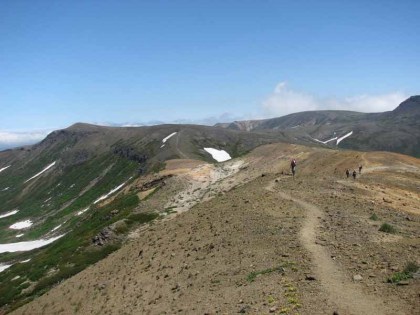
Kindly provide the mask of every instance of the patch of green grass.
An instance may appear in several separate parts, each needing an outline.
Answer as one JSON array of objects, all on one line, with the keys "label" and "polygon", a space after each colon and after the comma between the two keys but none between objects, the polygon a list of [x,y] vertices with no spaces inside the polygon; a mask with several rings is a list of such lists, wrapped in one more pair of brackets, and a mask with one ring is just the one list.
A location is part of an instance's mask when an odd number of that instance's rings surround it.
[{"label": "patch of green grass", "polygon": [[273,303],[275,302],[275,298],[273,296],[269,295],[267,299],[268,303],[272,304]]},{"label": "patch of green grass", "polygon": [[404,280],[410,279],[412,276],[412,274],[408,274],[404,272],[395,272],[389,279],[388,277],[388,282],[391,283],[397,283]]},{"label": "patch of green grass", "polygon": [[133,213],[128,216],[126,220],[126,221],[129,227],[130,226],[136,223],[139,224],[141,224],[149,222],[155,219],[159,216],[157,213],[153,213],[149,212],[147,213]]},{"label": "patch of green grass", "polygon": [[404,270],[405,273],[416,273],[418,271],[419,267],[420,266],[416,264],[418,263],[412,262],[408,262],[405,267]]},{"label": "patch of green grass", "polygon": [[395,227],[390,224],[386,223],[383,223],[379,229],[379,231],[391,234],[395,234],[397,232],[395,228]]},{"label": "patch of green grass", "polygon": [[156,162],[151,166],[150,171],[153,173],[158,173],[163,170],[164,170],[166,166],[167,165],[163,162],[157,161],[159,162]]},{"label": "patch of green grass", "polygon": [[388,280],[389,283],[399,283],[400,281],[407,280],[413,277],[413,275],[419,268],[419,266],[414,262],[408,262],[402,272],[397,272],[392,275]]},{"label": "patch of green grass", "polygon": [[248,274],[247,276],[247,280],[248,282],[252,282],[255,281],[256,277],[260,275],[268,274],[274,272],[276,272],[283,273],[285,265],[281,265],[273,268],[270,268],[258,271],[254,271]]},{"label": "patch of green grass", "polygon": [[[118,196],[108,204],[103,207],[93,206],[86,215],[72,224],[76,228],[48,247],[35,250],[31,253],[32,262],[25,264],[17,264],[11,268],[9,272],[0,273],[0,280],[2,284],[0,288],[0,305],[10,305],[12,310],[23,301],[42,294],[61,281],[83,270],[88,266],[102,259],[121,246],[119,238],[102,247],[92,247],[91,238],[96,235],[104,228],[118,222],[123,222],[129,227],[148,222],[158,217],[158,213],[131,213],[139,204],[139,197],[134,193]],[[15,274],[24,274],[31,281],[36,283],[34,290],[23,294],[24,285],[19,285],[24,279],[16,281],[9,281]],[[47,275],[49,270],[57,270],[54,274]],[[110,213],[115,209],[119,210],[117,214]]]},{"label": "patch of green grass", "polygon": [[160,190],[160,187],[158,186],[156,186],[152,192],[142,199],[142,201],[145,201],[149,199],[155,194],[156,194],[156,192]]},{"label": "patch of green grass", "polygon": [[176,209],[175,211],[174,209],[178,208],[176,206],[172,206],[172,207],[165,208],[164,213],[168,214],[177,213]]},{"label": "patch of green grass", "polygon": [[370,220],[377,221],[379,220],[379,218],[376,213],[373,213],[369,218]]}]

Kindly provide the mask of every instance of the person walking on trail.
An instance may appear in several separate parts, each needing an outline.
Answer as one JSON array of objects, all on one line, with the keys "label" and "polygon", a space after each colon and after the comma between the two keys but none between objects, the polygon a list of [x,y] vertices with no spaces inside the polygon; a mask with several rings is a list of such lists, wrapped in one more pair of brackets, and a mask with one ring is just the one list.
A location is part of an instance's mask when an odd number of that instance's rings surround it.
[{"label": "person walking on trail", "polygon": [[352,174],[353,178],[356,179],[357,174],[355,169]]},{"label": "person walking on trail", "polygon": [[297,164],[295,159],[292,159],[291,164],[291,168],[293,177],[295,176],[296,168],[296,166]]},{"label": "person walking on trail", "polygon": [[348,179],[350,175],[350,173],[349,169],[346,169],[346,175]]},{"label": "person walking on trail", "polygon": [[359,176],[361,173],[362,169],[362,165],[360,165],[359,168]]}]

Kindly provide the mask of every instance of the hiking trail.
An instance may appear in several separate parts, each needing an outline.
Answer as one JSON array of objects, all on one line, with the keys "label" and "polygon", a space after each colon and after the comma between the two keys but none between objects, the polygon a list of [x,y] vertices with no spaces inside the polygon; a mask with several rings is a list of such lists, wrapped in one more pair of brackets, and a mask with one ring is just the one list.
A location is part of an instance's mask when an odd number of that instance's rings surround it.
[{"label": "hiking trail", "polygon": [[306,214],[300,234],[300,240],[305,249],[309,251],[312,255],[313,269],[317,280],[319,280],[322,288],[327,294],[331,304],[336,306],[338,314],[352,314],[356,315],[365,314],[373,315],[398,314],[405,314],[401,309],[396,306],[394,310],[384,304],[382,300],[375,296],[368,295],[362,291],[361,284],[355,283],[344,274],[334,262],[325,247],[316,243],[317,226],[320,226],[320,220],[323,216],[323,212],[316,206],[300,199],[295,198],[283,192],[275,190],[275,182],[271,182],[266,188],[270,192],[277,193],[281,198],[291,200],[306,210]]}]

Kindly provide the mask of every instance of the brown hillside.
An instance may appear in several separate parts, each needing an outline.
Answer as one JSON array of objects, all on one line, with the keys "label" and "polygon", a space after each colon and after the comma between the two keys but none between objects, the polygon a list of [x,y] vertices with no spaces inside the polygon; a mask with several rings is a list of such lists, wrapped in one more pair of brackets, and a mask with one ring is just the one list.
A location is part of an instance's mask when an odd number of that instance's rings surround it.
[{"label": "brown hillside", "polygon": [[[420,266],[420,159],[392,153],[341,151],[282,144],[273,144],[259,147],[246,156],[217,165],[193,161],[171,161],[163,174],[174,176],[166,180],[166,185],[146,200],[142,206],[155,210],[169,208],[178,212],[133,233],[122,248],[105,259],[58,285],[49,292],[17,310],[13,314],[231,314],[237,313],[260,314],[386,314],[420,314],[420,273],[414,271],[409,279],[402,280],[399,285],[386,280],[402,272],[409,261]],[[345,177],[345,168],[355,169],[363,164],[362,174],[355,179]],[[297,175],[294,180],[290,174],[289,164],[292,157],[298,159]],[[393,234],[378,231],[384,222],[391,224],[397,231]],[[370,219],[374,213],[378,220]]]}]

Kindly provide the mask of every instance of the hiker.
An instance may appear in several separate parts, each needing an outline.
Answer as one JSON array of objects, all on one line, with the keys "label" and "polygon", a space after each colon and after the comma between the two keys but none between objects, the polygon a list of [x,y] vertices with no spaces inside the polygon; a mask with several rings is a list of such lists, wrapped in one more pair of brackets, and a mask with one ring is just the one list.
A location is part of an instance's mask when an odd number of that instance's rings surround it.
[{"label": "hiker", "polygon": [[353,178],[356,179],[357,174],[355,169],[352,174]]},{"label": "hiker", "polygon": [[350,175],[350,173],[349,169],[346,169],[346,175],[348,179]]},{"label": "hiker", "polygon": [[361,164],[359,167],[359,176],[361,174],[362,166]]},{"label": "hiker", "polygon": [[291,164],[291,168],[293,177],[295,176],[295,172],[296,166],[297,164],[295,159],[292,159]]}]

